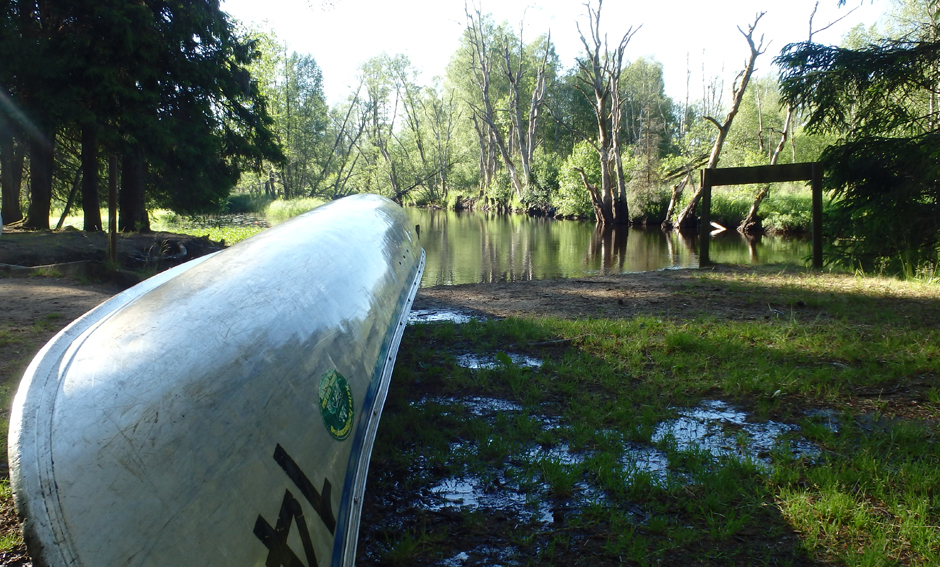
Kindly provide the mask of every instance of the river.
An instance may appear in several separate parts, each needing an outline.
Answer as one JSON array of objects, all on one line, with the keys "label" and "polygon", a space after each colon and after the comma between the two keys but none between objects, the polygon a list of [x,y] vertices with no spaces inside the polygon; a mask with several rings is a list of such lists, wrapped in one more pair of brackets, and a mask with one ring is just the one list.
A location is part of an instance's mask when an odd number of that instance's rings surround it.
[{"label": "river", "polygon": [[[419,227],[419,239],[427,254],[427,262],[421,286],[560,278],[628,273],[665,269],[698,267],[698,238],[656,228],[637,228],[617,227],[600,231],[593,222],[555,220],[518,215],[503,215],[475,212],[460,212],[407,208],[411,223]],[[776,263],[804,263],[812,251],[809,238],[762,237],[747,238],[730,229],[712,237],[709,253],[712,263],[747,264]]]}]

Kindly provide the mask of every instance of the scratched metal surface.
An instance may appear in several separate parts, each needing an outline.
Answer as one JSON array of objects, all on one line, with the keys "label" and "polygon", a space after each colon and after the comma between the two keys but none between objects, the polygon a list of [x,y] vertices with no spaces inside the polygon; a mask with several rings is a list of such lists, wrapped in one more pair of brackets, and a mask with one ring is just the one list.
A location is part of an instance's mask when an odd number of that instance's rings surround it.
[{"label": "scratched metal surface", "polygon": [[401,333],[423,269],[423,253],[403,211],[388,200],[368,195],[336,201],[274,228],[203,261],[184,265],[119,295],[65,329],[30,364],[15,400],[10,433],[11,474],[17,506],[26,517],[25,536],[36,565],[103,566],[213,565],[226,566],[290,565],[295,559],[307,566],[352,564],[368,459]]}]

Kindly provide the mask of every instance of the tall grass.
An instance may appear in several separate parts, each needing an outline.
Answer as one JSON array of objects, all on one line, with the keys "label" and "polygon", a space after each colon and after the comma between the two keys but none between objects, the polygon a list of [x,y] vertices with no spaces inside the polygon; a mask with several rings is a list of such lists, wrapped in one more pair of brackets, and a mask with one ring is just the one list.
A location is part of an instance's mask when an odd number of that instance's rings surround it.
[{"label": "tall grass", "polygon": [[325,199],[313,198],[300,198],[302,199],[280,200],[272,201],[266,208],[264,213],[266,218],[272,225],[280,223],[293,217],[309,211],[327,202]]}]

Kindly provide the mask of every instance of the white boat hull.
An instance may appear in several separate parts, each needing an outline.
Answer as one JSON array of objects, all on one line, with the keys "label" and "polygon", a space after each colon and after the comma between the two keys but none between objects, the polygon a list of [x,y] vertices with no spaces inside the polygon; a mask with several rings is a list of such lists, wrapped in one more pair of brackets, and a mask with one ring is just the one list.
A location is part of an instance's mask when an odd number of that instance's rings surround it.
[{"label": "white boat hull", "polygon": [[352,565],[369,457],[402,332],[423,271],[424,255],[403,211],[388,199],[359,195],[326,205],[212,256],[199,259],[159,275],[109,300],[59,333],[30,363],[14,402],[9,439],[12,484],[28,547],[36,566],[275,566]]}]

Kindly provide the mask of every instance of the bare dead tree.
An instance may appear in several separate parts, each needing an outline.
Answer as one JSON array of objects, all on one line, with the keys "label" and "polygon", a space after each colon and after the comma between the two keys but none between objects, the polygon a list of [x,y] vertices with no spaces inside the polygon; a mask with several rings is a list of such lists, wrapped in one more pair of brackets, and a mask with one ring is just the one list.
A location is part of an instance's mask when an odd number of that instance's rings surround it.
[{"label": "bare dead tree", "polygon": [[[712,123],[718,130],[718,135],[714,143],[706,168],[715,168],[718,164],[723,146],[743,99],[747,87],[754,70],[757,57],[764,52],[763,35],[756,44],[754,38],[754,32],[760,20],[766,13],[761,11],[756,17],[754,23],[750,25],[746,33],[738,26],[739,31],[744,37],[750,47],[750,54],[746,62],[744,70],[739,73],[732,86],[732,105],[723,122],[720,122],[712,116],[706,116],[705,119]],[[698,187],[688,204],[679,214],[674,224],[680,230],[694,225],[696,219],[694,213],[702,194],[702,188]]]},{"label": "bare dead tree", "polygon": [[546,75],[546,67],[551,48],[551,37],[550,32],[545,41],[542,56],[536,71],[534,86],[530,97],[527,123],[523,118],[521,98],[526,71],[525,58],[525,47],[523,39],[523,27],[521,23],[518,43],[517,62],[513,64],[508,41],[504,42],[503,52],[504,72],[508,80],[510,89],[510,113],[513,133],[511,137],[523,171],[523,185],[528,186],[531,179],[531,166],[537,141],[536,135],[540,111],[547,88]]},{"label": "bare dead tree", "polygon": [[[741,234],[752,234],[761,230],[759,219],[759,208],[762,203],[770,194],[770,184],[763,184],[758,189],[748,213],[737,229]],[[775,132],[780,136],[777,144],[771,156],[769,164],[776,165],[779,157],[792,133],[792,119],[794,111],[793,104],[787,105],[785,121],[781,131]],[[809,26],[808,41],[812,42],[814,33],[824,31],[851,14],[855,9],[851,10],[840,18],[830,23],[819,30],[813,31],[813,21],[819,4],[817,1],[809,17]],[[758,117],[762,115],[758,104]],[[763,140],[763,133],[759,132],[760,139]]]},{"label": "bare dead tree", "polygon": [[482,26],[482,15],[479,8],[475,8],[473,14],[465,3],[465,11],[468,22],[468,31],[472,40],[471,51],[471,72],[473,76],[473,80],[481,94],[482,102],[482,108],[468,101],[468,104],[480,120],[489,130],[489,136],[495,144],[503,163],[507,170],[514,188],[519,197],[523,192],[523,185],[511,156],[508,145],[495,121],[495,114],[490,94],[490,83],[493,72],[493,57]]},{"label": "bare dead tree", "polygon": [[606,35],[601,35],[600,26],[602,0],[598,0],[597,10],[587,3],[590,43],[578,23],[577,27],[586,55],[577,62],[580,68],[577,87],[591,105],[596,117],[598,133],[596,141],[589,139],[598,154],[601,166],[601,186],[592,190],[582,172],[582,178],[591,197],[598,222],[605,225],[630,223],[625,194],[625,185],[620,154],[619,135],[620,111],[619,84],[625,50],[631,38],[639,29],[629,28],[613,51],[609,50]]}]

